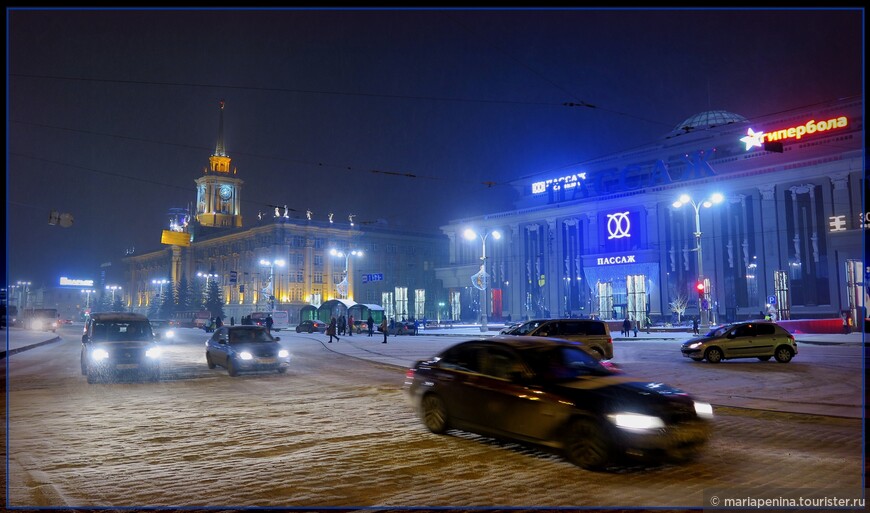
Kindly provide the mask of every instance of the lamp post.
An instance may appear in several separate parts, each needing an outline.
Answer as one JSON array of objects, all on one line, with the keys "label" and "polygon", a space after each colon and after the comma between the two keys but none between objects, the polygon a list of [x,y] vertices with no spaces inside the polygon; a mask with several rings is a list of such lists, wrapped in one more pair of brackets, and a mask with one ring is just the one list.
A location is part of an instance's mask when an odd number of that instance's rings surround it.
[{"label": "lamp post", "polygon": [[438,304],[437,319],[437,323],[440,328],[441,320],[441,312],[445,305],[445,303],[443,302],[439,302]]},{"label": "lamp post", "polygon": [[260,261],[260,265],[264,266],[268,266],[270,269],[269,296],[269,301],[270,311],[274,311],[275,296],[274,295],[275,290],[274,281],[274,266],[281,266],[285,265],[285,261],[281,259],[270,260],[262,259]]},{"label": "lamp post", "polygon": [[688,194],[683,194],[678,200],[673,203],[673,208],[679,208],[685,205],[692,205],[695,212],[695,230],[694,234],[696,242],[697,266],[698,277],[696,287],[700,293],[699,297],[700,327],[702,331],[706,331],[709,327],[708,309],[704,307],[701,297],[708,301],[710,292],[709,287],[704,279],[702,264],[701,229],[700,224],[700,214],[701,208],[709,208],[716,204],[720,203],[724,200],[724,196],[719,193],[714,193],[707,199],[700,202],[695,202]]},{"label": "lamp post", "polygon": [[208,298],[209,284],[210,281],[213,277],[214,279],[218,278],[218,274],[214,273],[209,273],[197,272],[197,276],[205,279],[205,287],[203,293],[203,302],[206,302]]},{"label": "lamp post", "polygon": [[115,301],[115,291],[117,290],[121,290],[122,288],[121,286],[113,285],[107,285],[105,290],[111,290],[112,294],[112,305],[114,305]]},{"label": "lamp post", "polygon": [[349,291],[348,286],[348,276],[349,260],[351,256],[362,257],[364,254],[362,250],[352,250],[348,252],[344,252],[333,248],[330,250],[330,254],[337,257],[344,257],[345,261],[344,269],[342,275],[343,279],[340,283],[336,285],[336,289],[340,297],[345,298],[347,297]]},{"label": "lamp post", "polygon": [[[479,273],[472,277],[473,282],[478,282],[474,285],[480,290],[482,307],[481,326],[481,332],[488,331],[487,319],[488,305],[487,279],[486,268],[486,240],[491,234],[495,240],[501,239],[501,233],[496,230],[490,232],[486,232],[482,235],[468,227],[464,232],[464,237],[468,240],[480,239],[482,246],[481,266]],[[475,276],[480,276],[476,280]]]},{"label": "lamp post", "polygon": [[81,289],[81,293],[86,294],[86,310],[88,310],[89,312],[90,306],[90,296],[91,294],[96,292],[95,290],[91,289]]},{"label": "lamp post", "polygon": [[162,303],[163,295],[162,297],[163,291],[163,285],[168,284],[170,280],[164,279],[153,279],[151,284],[158,285],[159,285],[159,292],[158,296]]}]

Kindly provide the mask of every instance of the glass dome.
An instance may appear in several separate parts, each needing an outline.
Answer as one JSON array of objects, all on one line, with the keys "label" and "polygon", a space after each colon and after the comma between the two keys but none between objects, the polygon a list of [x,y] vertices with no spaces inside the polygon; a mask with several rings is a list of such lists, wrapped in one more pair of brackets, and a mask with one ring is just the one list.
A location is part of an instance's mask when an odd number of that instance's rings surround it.
[{"label": "glass dome", "polygon": [[693,116],[680,123],[674,128],[673,133],[686,133],[697,130],[703,130],[733,123],[747,122],[747,119],[737,114],[723,110],[714,110],[700,113]]}]

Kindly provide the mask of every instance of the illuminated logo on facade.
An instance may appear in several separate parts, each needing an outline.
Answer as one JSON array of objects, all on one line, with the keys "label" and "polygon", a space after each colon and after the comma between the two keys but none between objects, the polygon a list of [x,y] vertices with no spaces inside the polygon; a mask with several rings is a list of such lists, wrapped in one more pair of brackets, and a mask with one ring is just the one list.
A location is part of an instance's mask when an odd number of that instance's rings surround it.
[{"label": "illuminated logo on facade", "polygon": [[571,175],[539,182],[532,183],[532,193],[537,194],[545,192],[552,187],[553,190],[567,189],[571,189],[580,185],[580,181],[586,179],[586,172]]},{"label": "illuminated logo on facade", "polygon": [[821,121],[811,120],[804,124],[784,129],[777,130],[769,132],[755,132],[751,127],[747,131],[747,135],[739,140],[746,145],[745,150],[748,151],[754,147],[762,148],[765,142],[769,142],[782,141],[788,139],[800,140],[804,136],[827,131],[843,128],[848,126],[848,118],[844,116]]},{"label": "illuminated logo on facade", "polygon": [[662,159],[633,164],[620,168],[609,168],[598,170],[593,173],[582,172],[543,181],[536,182],[531,185],[532,196],[548,193],[554,195],[553,201],[577,198],[595,197],[600,195],[623,192],[712,177],[717,175],[707,160],[715,155],[715,149],[698,151],[692,154],[684,154],[676,155],[666,161]]},{"label": "illuminated logo on facade", "polygon": [[617,239],[626,237],[630,237],[630,226],[629,211],[617,213],[607,215],[607,227],[609,235],[607,239]]},{"label": "illuminated logo on facade", "polygon": [[82,279],[72,279],[65,277],[60,277],[59,284],[60,286],[93,287],[94,283],[94,280]]}]

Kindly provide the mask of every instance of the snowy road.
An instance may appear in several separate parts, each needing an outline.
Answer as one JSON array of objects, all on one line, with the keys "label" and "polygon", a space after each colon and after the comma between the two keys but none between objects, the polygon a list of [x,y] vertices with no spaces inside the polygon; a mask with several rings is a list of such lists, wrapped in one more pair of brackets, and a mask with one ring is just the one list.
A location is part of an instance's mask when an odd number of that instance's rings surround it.
[{"label": "snowy road", "polygon": [[[605,473],[586,472],[547,452],[459,432],[440,437],[427,432],[408,406],[402,391],[403,369],[330,352],[322,337],[282,333],[282,340],[294,356],[287,374],[263,373],[229,377],[224,369],[207,370],[200,336],[168,345],[163,381],[88,385],[79,370],[79,341],[72,337],[18,354],[8,360],[8,506],[134,507],[139,506],[194,507],[425,507],[430,506],[701,507],[705,490],[715,487],[830,488],[861,488],[862,456],[861,420],[725,408],[718,408],[713,441],[699,460],[682,466],[640,467]],[[643,351],[623,355],[639,369],[647,357]],[[688,361],[682,369],[705,369]]]}]

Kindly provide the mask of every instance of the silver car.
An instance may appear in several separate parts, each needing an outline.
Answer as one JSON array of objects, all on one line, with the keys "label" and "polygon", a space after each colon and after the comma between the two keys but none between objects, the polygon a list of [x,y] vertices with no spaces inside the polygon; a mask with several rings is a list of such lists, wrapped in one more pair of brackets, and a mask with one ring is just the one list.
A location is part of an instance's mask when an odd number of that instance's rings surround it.
[{"label": "silver car", "polygon": [[751,321],[733,324],[713,329],[703,336],[691,339],[682,344],[681,351],[684,357],[697,361],[705,360],[710,363],[718,363],[722,360],[740,358],[756,358],[762,361],[768,361],[772,357],[781,363],[788,363],[799,352],[793,335],[774,322]]}]

